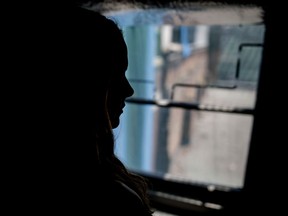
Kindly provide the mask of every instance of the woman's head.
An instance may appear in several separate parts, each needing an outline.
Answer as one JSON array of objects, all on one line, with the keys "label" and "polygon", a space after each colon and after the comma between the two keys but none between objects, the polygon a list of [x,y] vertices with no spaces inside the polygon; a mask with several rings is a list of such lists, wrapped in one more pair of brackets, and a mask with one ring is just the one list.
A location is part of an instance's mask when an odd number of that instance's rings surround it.
[{"label": "woman's head", "polygon": [[73,63],[69,66],[73,70],[79,71],[76,76],[72,75],[73,79],[76,84],[73,88],[77,96],[76,98],[79,103],[80,110],[85,111],[82,116],[84,121],[88,121],[90,125],[96,124],[96,127],[103,127],[103,124],[110,125],[111,128],[116,128],[119,124],[119,118],[125,105],[125,99],[131,96],[134,92],[127,79],[125,73],[128,67],[127,48],[122,32],[114,21],[109,19],[102,15],[88,10],[78,9],[72,13],[77,13],[81,16],[75,16],[75,20],[71,22],[72,34],[66,41],[70,41],[67,52],[68,56],[67,61]]}]

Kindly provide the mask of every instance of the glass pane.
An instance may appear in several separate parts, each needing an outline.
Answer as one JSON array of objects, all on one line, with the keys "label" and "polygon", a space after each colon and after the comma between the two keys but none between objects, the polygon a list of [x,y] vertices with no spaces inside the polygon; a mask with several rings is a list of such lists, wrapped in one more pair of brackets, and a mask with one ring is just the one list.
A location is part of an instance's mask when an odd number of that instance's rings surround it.
[{"label": "glass pane", "polygon": [[[247,109],[253,111],[255,105],[259,72],[262,55],[262,46],[264,31],[264,26],[257,23],[245,23],[240,25],[236,23],[207,23],[194,25],[180,22],[173,22],[167,23],[167,16],[159,15],[154,23],[145,19],[141,21],[141,16],[132,16],[124,13],[120,16],[116,15],[114,17],[122,29],[128,48],[129,66],[127,72],[128,78],[136,93],[132,96],[133,101],[127,101],[127,105],[121,119],[121,125],[115,130],[116,146],[116,151],[121,160],[132,170],[163,176],[167,178],[207,184],[212,184],[237,188],[242,188],[244,179],[246,162],[249,148],[250,136],[253,123],[253,115],[229,112],[235,108]],[[194,104],[199,110],[186,109],[179,107],[165,107],[157,106],[162,100],[174,104]],[[140,99],[146,99],[152,101],[152,105],[135,103]],[[222,111],[202,111],[203,107]]]}]

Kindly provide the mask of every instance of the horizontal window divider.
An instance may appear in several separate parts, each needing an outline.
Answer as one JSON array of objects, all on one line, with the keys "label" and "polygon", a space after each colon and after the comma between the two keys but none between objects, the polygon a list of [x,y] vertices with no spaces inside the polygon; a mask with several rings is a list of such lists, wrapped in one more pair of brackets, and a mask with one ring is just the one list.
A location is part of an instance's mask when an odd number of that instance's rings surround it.
[{"label": "horizontal window divider", "polygon": [[129,98],[125,101],[129,103],[148,105],[154,105],[159,107],[170,108],[170,107],[187,109],[192,110],[206,111],[217,112],[232,113],[239,114],[243,114],[254,115],[254,109],[248,108],[232,107],[215,105],[211,105],[196,103],[176,102],[172,101],[168,99],[159,99],[155,100],[138,98]]}]

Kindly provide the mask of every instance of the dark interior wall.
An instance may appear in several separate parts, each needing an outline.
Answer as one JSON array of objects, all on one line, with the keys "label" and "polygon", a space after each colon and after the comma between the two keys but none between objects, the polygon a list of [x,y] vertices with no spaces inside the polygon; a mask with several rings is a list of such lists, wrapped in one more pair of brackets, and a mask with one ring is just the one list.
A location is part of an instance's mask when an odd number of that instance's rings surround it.
[{"label": "dark interior wall", "polygon": [[282,35],[283,29],[282,20],[284,20],[285,14],[280,18],[280,7],[271,2],[263,5],[264,11],[264,20],[266,28],[260,81],[259,84],[259,92],[257,101],[254,128],[251,143],[251,149],[247,169],[247,176],[245,186],[245,195],[247,203],[248,211],[252,210],[256,212],[263,213],[271,212],[274,216],[282,211],[284,200],[282,196],[286,191],[284,178],[286,167],[285,143],[287,143],[283,124],[286,124],[285,121],[287,114],[284,103],[286,96],[286,91],[283,77],[286,66],[284,58],[286,54],[284,48],[286,45]]}]

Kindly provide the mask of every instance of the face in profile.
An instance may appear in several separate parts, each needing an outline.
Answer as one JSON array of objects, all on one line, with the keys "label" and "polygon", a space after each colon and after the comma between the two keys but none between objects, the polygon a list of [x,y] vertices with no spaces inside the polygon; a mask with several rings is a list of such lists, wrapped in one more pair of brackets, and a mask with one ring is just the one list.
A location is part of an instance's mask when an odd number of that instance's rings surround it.
[{"label": "face in profile", "polygon": [[108,91],[107,101],[107,105],[109,117],[111,122],[112,128],[118,127],[120,120],[120,116],[123,112],[125,105],[125,99],[133,95],[134,91],[127,79],[125,72],[126,72],[128,65],[127,51],[127,47],[125,42],[122,37],[118,45],[118,49],[113,50],[113,56],[115,65],[113,73],[111,77],[110,87]]}]

